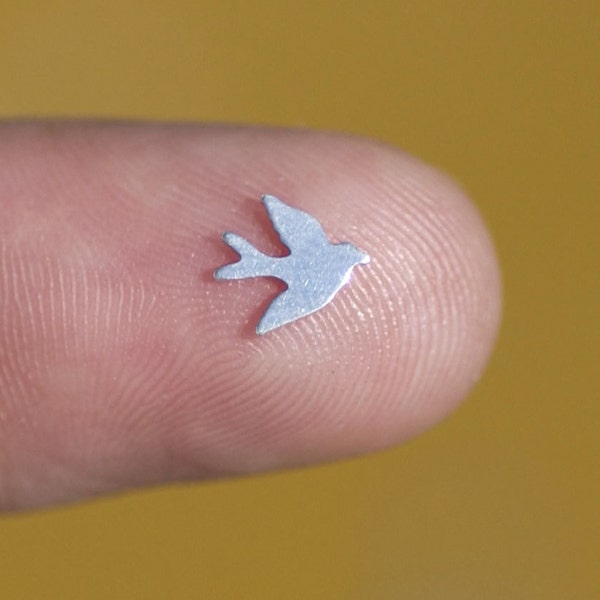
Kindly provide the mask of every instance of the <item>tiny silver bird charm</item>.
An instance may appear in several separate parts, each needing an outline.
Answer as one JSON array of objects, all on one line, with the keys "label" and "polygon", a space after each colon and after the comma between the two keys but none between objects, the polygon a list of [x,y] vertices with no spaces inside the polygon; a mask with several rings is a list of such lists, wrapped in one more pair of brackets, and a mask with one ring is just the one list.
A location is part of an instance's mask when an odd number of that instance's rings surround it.
[{"label": "tiny silver bird charm", "polygon": [[282,257],[272,257],[261,252],[239,235],[229,232],[224,233],[223,240],[240,255],[240,261],[220,267],[213,273],[216,280],[226,280],[259,277],[276,277],[287,284],[287,289],[276,296],[259,321],[256,331],[260,335],[319,310],[331,301],[335,295],[350,279],[351,272],[354,266],[370,262],[369,256],[348,242],[333,244],[329,242],[319,222],[306,212],[289,206],[273,195],[263,195],[262,200],[270,219],[282,242],[290,251],[289,255]]}]

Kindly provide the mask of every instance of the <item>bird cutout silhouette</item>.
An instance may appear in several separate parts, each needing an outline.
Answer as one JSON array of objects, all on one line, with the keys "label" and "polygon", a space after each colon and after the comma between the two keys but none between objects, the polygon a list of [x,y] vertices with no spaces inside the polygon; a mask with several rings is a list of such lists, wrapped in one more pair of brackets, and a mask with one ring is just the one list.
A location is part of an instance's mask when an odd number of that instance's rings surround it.
[{"label": "bird cutout silhouette", "polygon": [[349,282],[353,266],[370,263],[370,257],[349,242],[333,244],[327,238],[320,223],[312,216],[301,210],[287,205],[275,196],[263,195],[262,200],[273,226],[283,243],[291,253],[282,257],[275,257],[264,254],[239,235],[229,232],[223,233],[223,239],[241,257],[238,262],[222,266],[215,271],[214,276],[216,280],[229,280],[260,277],[275,277],[287,284],[287,289],[276,296],[258,322],[256,332],[260,335],[315,312],[328,304],[342,287]]}]

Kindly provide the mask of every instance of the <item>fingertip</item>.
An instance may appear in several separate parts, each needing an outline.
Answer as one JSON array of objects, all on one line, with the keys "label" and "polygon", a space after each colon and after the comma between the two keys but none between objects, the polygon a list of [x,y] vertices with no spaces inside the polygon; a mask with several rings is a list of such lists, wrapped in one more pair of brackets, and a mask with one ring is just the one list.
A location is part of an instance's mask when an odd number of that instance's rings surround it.
[{"label": "fingertip", "polygon": [[[81,127],[70,125],[59,135],[29,128],[25,144],[14,127],[0,139],[0,199],[7,207],[0,248],[4,287],[0,302],[0,333],[5,359],[0,365],[1,405],[6,415],[2,442],[22,476],[8,483],[0,481],[0,502],[10,496],[15,505],[40,504],[128,486],[179,479],[252,472],[350,456],[401,442],[442,418],[462,400],[482,373],[496,336],[501,310],[500,277],[492,242],[477,210],[458,186],[430,166],[382,144],[340,135],[292,131],[159,126]],[[267,328],[260,318],[282,286],[272,279],[246,279],[224,286],[220,281],[232,254],[227,246],[233,230],[273,257],[282,253],[264,208],[274,196],[318,219],[331,241],[348,241],[366,254],[351,280],[325,308],[277,329]],[[45,219],[43,249],[37,234],[41,216]],[[54,464],[73,477],[53,478]],[[12,199],[28,197],[27,206]],[[26,424],[35,418],[35,433]]]}]

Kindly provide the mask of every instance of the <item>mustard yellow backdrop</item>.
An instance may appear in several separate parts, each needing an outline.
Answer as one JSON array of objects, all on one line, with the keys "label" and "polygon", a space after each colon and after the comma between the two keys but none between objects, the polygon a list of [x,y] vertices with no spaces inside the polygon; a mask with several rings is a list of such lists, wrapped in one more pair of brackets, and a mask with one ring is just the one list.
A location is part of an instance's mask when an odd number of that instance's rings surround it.
[{"label": "mustard yellow backdrop", "polygon": [[471,193],[493,231],[504,268],[506,298],[505,320],[498,347],[486,376],[467,402],[451,419],[404,447],[369,458],[297,472],[240,481],[147,491],[42,513],[0,519],[0,597],[8,599],[206,598],[227,599],[600,599],[599,513],[600,417],[600,233],[600,3],[533,1],[317,1],[0,0],[0,116],[90,116],[261,122],[345,130],[388,140],[453,173]]}]

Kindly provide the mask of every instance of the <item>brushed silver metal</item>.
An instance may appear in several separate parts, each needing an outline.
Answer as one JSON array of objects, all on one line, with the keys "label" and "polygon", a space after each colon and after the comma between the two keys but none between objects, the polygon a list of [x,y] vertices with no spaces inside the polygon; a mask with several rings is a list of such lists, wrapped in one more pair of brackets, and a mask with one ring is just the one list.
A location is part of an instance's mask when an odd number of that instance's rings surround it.
[{"label": "brushed silver metal", "polygon": [[223,234],[224,241],[240,255],[240,261],[220,267],[215,271],[214,276],[216,280],[231,280],[258,277],[276,277],[287,284],[287,289],[276,296],[259,321],[255,331],[260,335],[315,312],[329,303],[343,286],[348,283],[354,266],[370,263],[370,257],[349,242],[333,244],[329,242],[319,222],[309,214],[299,209],[291,207],[272,195],[263,195],[262,200],[270,219],[282,242],[290,251],[289,255],[282,257],[272,257],[261,252],[239,235],[229,232]]}]

